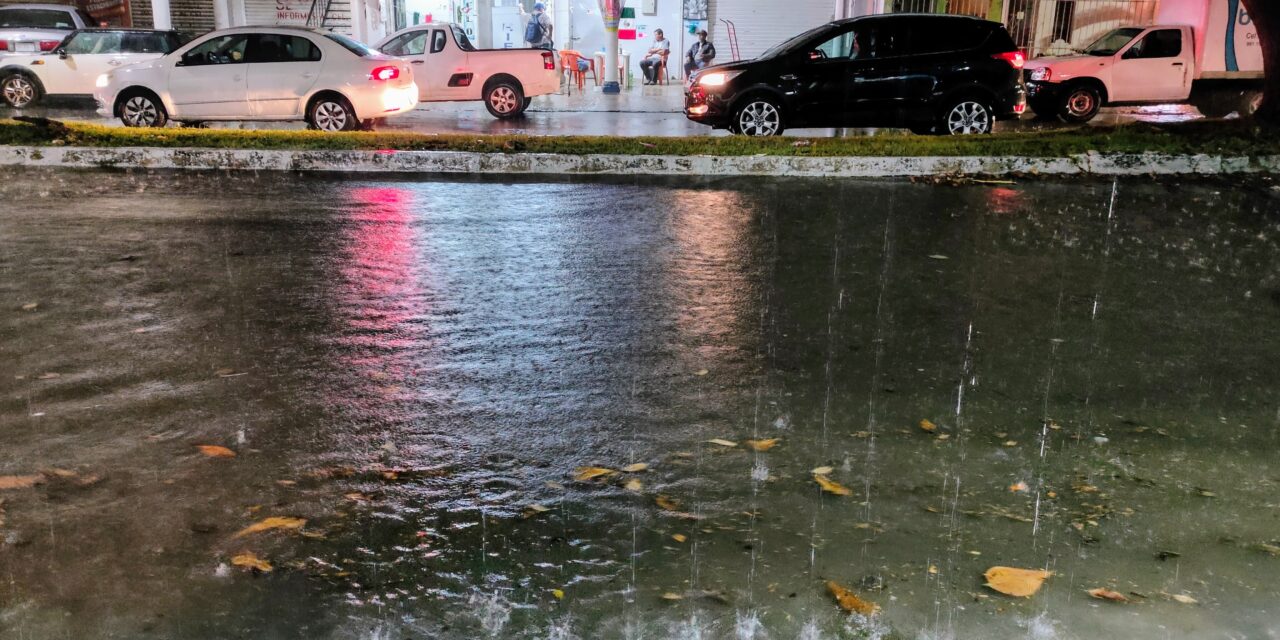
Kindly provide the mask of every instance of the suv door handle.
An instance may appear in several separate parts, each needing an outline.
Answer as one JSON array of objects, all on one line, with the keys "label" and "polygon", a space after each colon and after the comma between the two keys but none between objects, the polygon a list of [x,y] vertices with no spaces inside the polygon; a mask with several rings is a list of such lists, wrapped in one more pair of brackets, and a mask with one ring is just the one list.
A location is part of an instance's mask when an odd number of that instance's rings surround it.
[{"label": "suv door handle", "polygon": [[780,76],[780,79],[786,81],[793,81],[797,79],[797,76],[794,74],[787,74]]},{"label": "suv door handle", "polygon": [[1184,66],[1184,63],[1182,62],[1176,62],[1171,64],[1173,65],[1171,66]]}]

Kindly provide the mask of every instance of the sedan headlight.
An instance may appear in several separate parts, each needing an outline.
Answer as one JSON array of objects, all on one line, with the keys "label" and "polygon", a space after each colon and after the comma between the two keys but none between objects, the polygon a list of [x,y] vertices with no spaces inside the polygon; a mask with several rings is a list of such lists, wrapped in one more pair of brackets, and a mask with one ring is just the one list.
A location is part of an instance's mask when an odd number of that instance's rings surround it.
[{"label": "sedan headlight", "polygon": [[697,76],[695,83],[704,87],[720,87],[725,85],[732,79],[741,73],[741,71],[715,71]]},{"label": "sedan headlight", "polygon": [[96,79],[95,86],[98,88],[103,88],[107,87],[110,81],[110,75],[105,73],[99,75]]},{"label": "sedan headlight", "polygon": [[1050,81],[1052,73],[1049,67],[1041,67],[1031,71],[1030,75],[1030,79],[1034,81]]}]

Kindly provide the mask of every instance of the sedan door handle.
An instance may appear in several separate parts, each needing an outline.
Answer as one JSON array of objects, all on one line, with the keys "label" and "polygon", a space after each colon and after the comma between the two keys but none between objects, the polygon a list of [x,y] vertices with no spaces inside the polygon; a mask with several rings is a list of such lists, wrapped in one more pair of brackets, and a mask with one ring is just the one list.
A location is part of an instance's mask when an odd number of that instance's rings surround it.
[{"label": "sedan door handle", "polygon": [[301,74],[303,78],[314,78],[316,74],[311,72],[309,72]]},{"label": "sedan door handle", "polygon": [[413,60],[412,59],[411,64],[418,65],[424,64],[426,62],[423,60]]}]

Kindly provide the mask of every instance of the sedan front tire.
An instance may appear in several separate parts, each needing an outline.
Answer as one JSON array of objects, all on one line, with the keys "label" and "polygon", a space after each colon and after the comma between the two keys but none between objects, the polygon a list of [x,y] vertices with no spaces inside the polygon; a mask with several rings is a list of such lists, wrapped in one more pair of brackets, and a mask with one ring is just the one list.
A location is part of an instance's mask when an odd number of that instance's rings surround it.
[{"label": "sedan front tire", "polygon": [[121,120],[127,127],[162,127],[168,122],[168,115],[163,105],[154,95],[144,91],[134,91],[121,98],[119,112]]}]

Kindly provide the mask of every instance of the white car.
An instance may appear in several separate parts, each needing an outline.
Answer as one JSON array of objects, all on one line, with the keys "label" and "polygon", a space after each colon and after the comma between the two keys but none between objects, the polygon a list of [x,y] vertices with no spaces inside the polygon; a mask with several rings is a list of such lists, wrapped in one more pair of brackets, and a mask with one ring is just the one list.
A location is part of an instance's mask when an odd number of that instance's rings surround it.
[{"label": "white car", "polygon": [[63,96],[92,96],[98,76],[116,68],[160,58],[182,45],[178,32],[128,29],[85,29],[75,31],[52,51],[44,54],[12,55],[0,59],[0,97],[13,108],[24,108],[46,95]]},{"label": "white car", "polygon": [[410,64],[378,53],[340,34],[295,27],[276,26],[226,29],[206,34],[159,59],[118,69],[98,77],[95,95],[100,115],[120,118],[126,126],[163,126],[169,119],[190,123],[219,120],[306,121],[314,128],[327,131],[351,130],[377,119],[413,110],[419,99]]},{"label": "white car", "polygon": [[483,100],[490,113],[497,118],[512,118],[524,112],[533,97],[559,92],[560,78],[553,52],[542,49],[476,49],[459,26],[446,23],[429,23],[400,30],[381,41],[374,47],[383,53],[407,59],[414,65],[421,101],[462,101]]},{"label": "white car", "polygon": [[96,26],[97,22],[81,9],[68,4],[13,4],[0,7],[0,54],[15,53],[31,53],[52,50],[73,30]]}]

